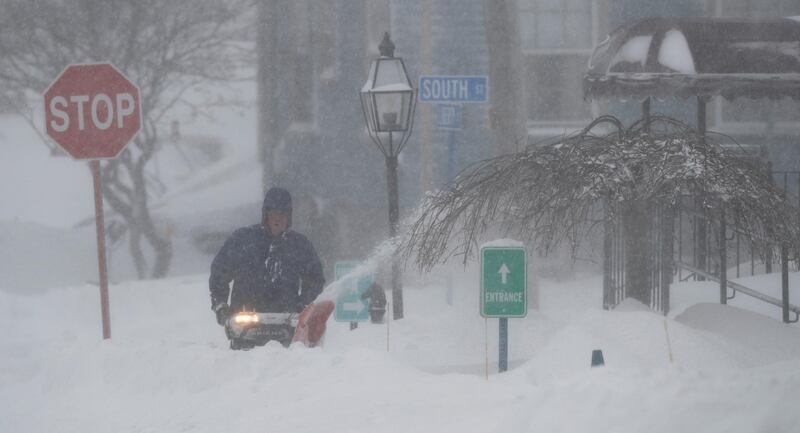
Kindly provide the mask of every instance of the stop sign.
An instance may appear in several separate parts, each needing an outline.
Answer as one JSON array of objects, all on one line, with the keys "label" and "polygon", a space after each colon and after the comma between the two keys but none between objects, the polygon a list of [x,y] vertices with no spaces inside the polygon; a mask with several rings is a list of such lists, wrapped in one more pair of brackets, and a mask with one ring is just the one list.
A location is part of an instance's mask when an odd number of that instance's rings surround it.
[{"label": "stop sign", "polygon": [[139,131],[141,124],[141,109],[139,88],[110,63],[76,64],[68,66],[53,82],[44,94],[46,133],[75,159],[103,159],[116,157]]}]

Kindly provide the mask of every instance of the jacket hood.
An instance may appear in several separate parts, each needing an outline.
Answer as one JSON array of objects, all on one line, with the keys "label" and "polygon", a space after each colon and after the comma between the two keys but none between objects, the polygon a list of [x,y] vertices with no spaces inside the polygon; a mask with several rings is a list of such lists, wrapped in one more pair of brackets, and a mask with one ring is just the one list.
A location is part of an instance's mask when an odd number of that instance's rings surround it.
[{"label": "jacket hood", "polygon": [[287,212],[289,215],[289,222],[288,227],[291,227],[292,223],[292,200],[291,195],[288,190],[278,187],[273,187],[266,192],[262,208],[262,222],[266,220],[266,212],[269,210],[277,210]]}]

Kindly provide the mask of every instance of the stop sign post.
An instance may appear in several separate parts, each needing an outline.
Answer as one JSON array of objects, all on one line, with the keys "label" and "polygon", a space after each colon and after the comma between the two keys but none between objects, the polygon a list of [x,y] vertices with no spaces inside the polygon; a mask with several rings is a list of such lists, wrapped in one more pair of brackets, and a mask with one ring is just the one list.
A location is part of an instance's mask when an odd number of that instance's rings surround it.
[{"label": "stop sign post", "polygon": [[121,153],[130,140],[137,134],[141,127],[141,103],[139,88],[121,72],[110,63],[70,64],[53,82],[44,93],[45,124],[46,134],[76,160],[89,160],[93,177],[96,219],[96,225],[103,338],[110,339],[110,321],[102,196],[99,159],[112,159]]}]

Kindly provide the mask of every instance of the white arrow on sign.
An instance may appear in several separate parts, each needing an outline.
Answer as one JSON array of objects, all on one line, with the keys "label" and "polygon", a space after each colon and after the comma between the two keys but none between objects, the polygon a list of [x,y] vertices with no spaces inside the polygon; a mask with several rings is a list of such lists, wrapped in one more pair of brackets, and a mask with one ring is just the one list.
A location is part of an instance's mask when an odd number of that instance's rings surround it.
[{"label": "white arrow on sign", "polygon": [[344,310],[347,311],[359,313],[363,311],[365,307],[365,304],[361,302],[356,301],[354,302],[344,302],[342,305]]},{"label": "white arrow on sign", "polygon": [[501,280],[502,284],[506,284],[507,282],[507,277],[510,272],[508,268],[505,263],[503,263],[499,271],[497,272],[501,274]]}]

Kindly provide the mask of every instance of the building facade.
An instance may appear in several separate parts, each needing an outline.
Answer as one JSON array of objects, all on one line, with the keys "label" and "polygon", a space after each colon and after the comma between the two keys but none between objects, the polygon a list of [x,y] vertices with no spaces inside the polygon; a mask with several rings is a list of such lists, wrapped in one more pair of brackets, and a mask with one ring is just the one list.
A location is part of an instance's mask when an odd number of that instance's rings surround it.
[{"label": "building facade", "polygon": [[[527,62],[528,130],[532,141],[571,132],[581,127],[600,114],[613,114],[629,122],[635,120],[640,114],[639,101],[584,101],[581,80],[594,46],[618,26],[649,16],[769,17],[800,16],[800,2],[788,0],[677,0],[666,2],[654,0],[603,0],[590,2],[574,0],[518,0],[522,50]],[[761,145],[779,170],[800,170],[800,157],[785,158],[800,141],[800,103],[789,99],[775,101],[739,100],[732,102],[718,97],[709,103],[708,128],[731,135],[743,144]],[[653,101],[652,111],[666,114],[693,123],[696,118],[695,106],[678,100]]]},{"label": "building facade", "polygon": [[[283,175],[305,194],[310,214],[322,212],[335,218],[335,256],[364,257],[387,232],[386,175],[383,156],[367,136],[358,94],[384,32],[389,32],[396,46],[396,55],[404,59],[413,83],[422,75],[489,75],[490,52],[486,29],[487,0],[335,0],[323,2],[304,0],[291,3],[294,17],[304,24],[287,26],[305,35],[296,37],[310,66],[299,63],[297,70],[286,77],[311,103],[293,105],[281,146],[284,156]],[[614,114],[629,124],[641,115],[640,101],[588,101],[583,98],[582,78],[594,47],[618,26],[648,16],[800,16],[800,2],[793,0],[515,0],[514,7],[523,78],[528,144],[579,130],[600,114]],[[426,192],[443,187],[453,173],[493,154],[489,104],[463,104],[461,125],[456,130],[437,128],[437,105],[418,103],[413,134],[399,158],[401,219],[410,214]],[[796,150],[800,128],[800,103],[793,101],[726,101],[716,98],[709,105],[708,128],[731,135],[744,144],[759,146],[774,161],[776,170],[800,169],[800,153]],[[696,118],[695,105],[678,100],[653,101],[651,111],[677,117],[692,123]]]}]

